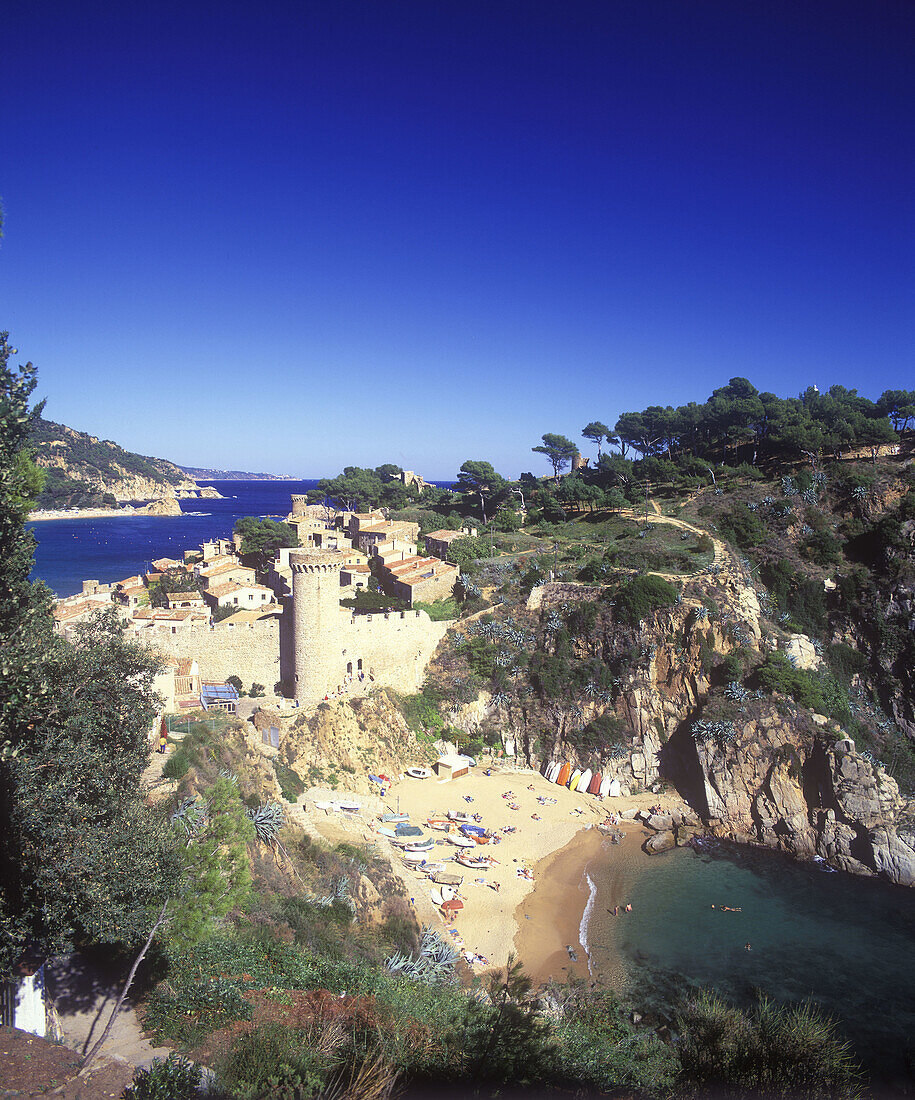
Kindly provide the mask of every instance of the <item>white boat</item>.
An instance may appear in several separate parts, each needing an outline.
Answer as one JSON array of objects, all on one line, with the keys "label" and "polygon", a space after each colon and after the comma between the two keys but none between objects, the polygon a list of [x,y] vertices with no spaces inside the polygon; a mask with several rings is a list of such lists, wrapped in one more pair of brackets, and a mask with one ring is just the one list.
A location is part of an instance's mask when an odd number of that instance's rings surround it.
[{"label": "white boat", "polygon": [[407,813],[389,813],[382,815],[380,820],[385,823],[400,823],[409,822],[411,816]]},{"label": "white boat", "polygon": [[430,769],[414,767],[406,769],[405,775],[411,778],[423,780],[431,777],[431,773]]},{"label": "white boat", "polygon": [[442,892],[438,889],[432,889],[430,892],[430,898],[436,908],[440,908],[443,903],[444,899]]},{"label": "white boat", "polygon": [[340,811],[348,813],[358,813],[361,808],[361,803],[348,801],[342,801],[337,804]]},{"label": "white boat", "polygon": [[447,816],[451,821],[461,823],[474,823],[472,816],[466,812],[458,811],[448,811]]},{"label": "white boat", "polygon": [[420,864],[426,862],[426,853],[412,851],[404,851],[401,853],[404,861],[410,864]]},{"label": "white boat", "polygon": [[454,845],[461,848],[474,848],[477,846],[475,841],[460,835],[453,834],[449,834],[447,840]]},{"label": "white boat", "polygon": [[592,778],[592,771],[589,769],[583,772],[577,783],[576,790],[580,792],[587,793],[587,790]]},{"label": "white boat", "polygon": [[397,837],[397,833],[392,829],[387,828],[380,825],[377,830],[378,833],[389,838],[394,839]]},{"label": "white boat", "polygon": [[562,762],[556,761],[551,768],[550,782],[555,784],[557,781],[562,768]]},{"label": "white boat", "polygon": [[405,846],[404,851],[419,852],[428,852],[432,850],[434,846],[434,842],[430,839],[426,839],[416,843],[411,843]]},{"label": "white boat", "polygon": [[602,781],[599,790],[599,797],[606,797],[613,781],[610,776],[605,776]]},{"label": "white boat", "polygon": [[452,886],[446,885],[441,885],[440,892],[443,902],[452,900],[455,897],[456,891]]},{"label": "white boat", "polygon": [[315,803],[317,809],[325,810],[326,811],[336,809],[336,804],[332,802],[326,801],[319,801]]},{"label": "white boat", "polygon": [[607,793],[609,797],[620,797],[621,793],[621,787],[618,779],[613,779],[610,784]]}]

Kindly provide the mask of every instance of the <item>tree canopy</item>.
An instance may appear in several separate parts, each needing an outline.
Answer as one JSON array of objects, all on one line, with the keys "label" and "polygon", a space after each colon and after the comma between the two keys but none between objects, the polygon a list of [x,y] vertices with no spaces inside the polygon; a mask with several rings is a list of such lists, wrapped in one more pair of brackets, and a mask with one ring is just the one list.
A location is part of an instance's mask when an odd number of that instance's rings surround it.
[{"label": "tree canopy", "polygon": [[565,436],[553,433],[545,433],[542,437],[542,445],[533,447],[531,451],[544,454],[553,468],[554,476],[558,479],[561,472],[570,465],[578,452],[577,446]]}]

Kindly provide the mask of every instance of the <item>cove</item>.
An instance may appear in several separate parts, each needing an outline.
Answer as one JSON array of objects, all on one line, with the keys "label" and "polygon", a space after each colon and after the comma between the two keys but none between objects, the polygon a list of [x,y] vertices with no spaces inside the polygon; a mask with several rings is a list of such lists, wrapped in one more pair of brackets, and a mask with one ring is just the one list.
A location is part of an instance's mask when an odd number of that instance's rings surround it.
[{"label": "cove", "polygon": [[[910,1089],[915,1085],[915,891],[876,880],[822,870],[822,865],[798,862],[775,852],[719,842],[614,866],[617,849],[606,847],[587,869],[598,888],[587,933],[592,973],[661,1010],[696,986],[710,987],[745,1007],[753,1003],[758,991],[779,1003],[811,1000],[836,1020],[841,1034],[852,1042],[855,1055],[875,1084]],[[606,910],[623,900],[632,904],[633,912],[615,917]]]}]

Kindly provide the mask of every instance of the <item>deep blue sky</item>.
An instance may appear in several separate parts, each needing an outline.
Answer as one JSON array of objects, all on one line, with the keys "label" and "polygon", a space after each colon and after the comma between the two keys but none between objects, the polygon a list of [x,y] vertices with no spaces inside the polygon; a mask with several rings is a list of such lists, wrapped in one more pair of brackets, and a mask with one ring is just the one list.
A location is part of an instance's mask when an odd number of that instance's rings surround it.
[{"label": "deep blue sky", "polygon": [[274,3],[7,3],[3,6],[0,183],[6,218],[0,257],[0,325],[38,369],[48,416],[137,450],[192,464],[322,476],[350,464],[399,463],[433,477],[452,477],[465,458],[488,458],[506,475],[548,467],[530,448],[548,430],[578,438],[583,424],[649,405],[701,400],[735,374],[782,395],[838,382],[867,394],[915,383],[915,5],[877,1],[571,0]]}]

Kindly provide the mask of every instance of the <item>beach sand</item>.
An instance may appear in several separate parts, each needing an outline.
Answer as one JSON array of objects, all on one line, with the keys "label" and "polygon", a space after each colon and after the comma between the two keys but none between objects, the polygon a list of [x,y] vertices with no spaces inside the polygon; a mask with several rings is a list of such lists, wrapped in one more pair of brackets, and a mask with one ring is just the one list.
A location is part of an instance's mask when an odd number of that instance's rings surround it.
[{"label": "beach sand", "polygon": [[[480,814],[487,830],[513,825],[518,832],[504,836],[499,844],[478,846],[473,854],[493,856],[499,864],[483,872],[448,863],[447,871],[464,876],[459,895],[465,906],[453,921],[463,947],[489,961],[474,968],[478,974],[504,965],[513,951],[538,983],[551,976],[588,975],[587,959],[579,941],[579,927],[589,894],[583,872],[592,860],[612,868],[618,852],[626,851],[628,873],[651,860],[638,849],[646,834],[639,824],[625,824],[626,838],[620,846],[602,846],[605,836],[594,826],[611,812],[647,807],[664,796],[645,794],[603,801],[548,783],[541,774],[528,770],[496,770],[488,777],[480,766],[465,777],[449,783],[405,778],[393,784],[385,799],[386,810],[410,813],[412,823],[423,826],[427,817],[443,817],[449,809]],[[344,823],[350,839],[371,840],[391,856],[394,870],[402,876],[420,922],[446,932],[446,922],[429,898],[435,883],[400,860],[397,850],[376,830],[380,822],[368,811],[379,809],[378,799],[357,798],[364,807],[364,820]],[[305,816],[330,839],[338,839],[342,815],[308,810]],[[427,855],[429,862],[451,859],[459,850],[445,840]],[[521,867],[534,871],[533,882],[518,876]],[[572,945],[580,957],[577,963],[572,962],[565,945]],[[540,805],[538,795],[557,800],[555,805]],[[424,834],[441,841],[444,835],[424,828]],[[307,806],[314,795],[308,791],[300,801]],[[508,790],[515,793],[512,799],[502,797]],[[508,802],[514,802],[520,809],[511,811]],[[498,893],[489,883],[499,883]]]}]

